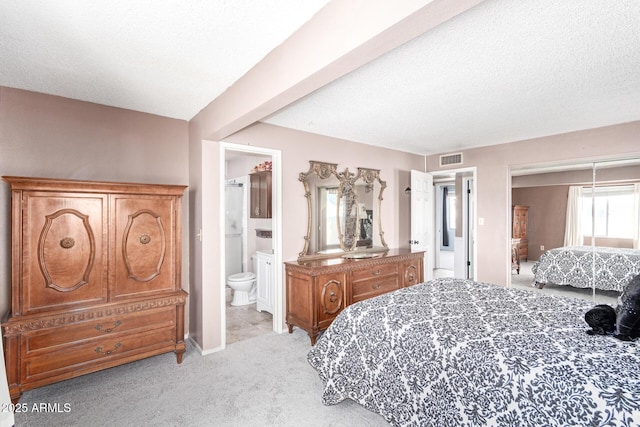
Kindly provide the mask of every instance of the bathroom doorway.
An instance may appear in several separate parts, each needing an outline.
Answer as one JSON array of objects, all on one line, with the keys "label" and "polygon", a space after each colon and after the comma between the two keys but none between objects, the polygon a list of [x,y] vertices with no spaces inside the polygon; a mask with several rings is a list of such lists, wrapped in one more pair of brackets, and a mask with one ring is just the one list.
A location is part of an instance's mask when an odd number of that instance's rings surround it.
[{"label": "bathroom doorway", "polygon": [[[227,345],[238,341],[273,332],[281,332],[279,311],[282,305],[275,302],[282,296],[281,283],[281,272],[276,268],[271,269],[269,282],[273,288],[271,293],[274,297],[274,306],[267,309],[256,301],[256,288],[254,287],[249,299],[244,305],[238,305],[234,295],[235,290],[229,286],[229,277],[233,275],[252,273],[257,275],[259,270],[264,273],[264,269],[258,266],[258,262],[264,262],[265,255],[274,267],[280,264],[276,259],[280,259],[279,195],[280,175],[274,168],[279,168],[279,153],[269,149],[226,143],[222,143],[223,174],[224,196],[221,201],[221,218],[224,218],[224,240],[221,244],[224,270],[221,275],[224,281],[222,288],[224,292],[224,321],[222,335]],[[250,174],[259,170],[264,170],[268,166],[272,171],[272,197],[271,216],[267,218],[256,218],[250,214],[251,181]]]}]

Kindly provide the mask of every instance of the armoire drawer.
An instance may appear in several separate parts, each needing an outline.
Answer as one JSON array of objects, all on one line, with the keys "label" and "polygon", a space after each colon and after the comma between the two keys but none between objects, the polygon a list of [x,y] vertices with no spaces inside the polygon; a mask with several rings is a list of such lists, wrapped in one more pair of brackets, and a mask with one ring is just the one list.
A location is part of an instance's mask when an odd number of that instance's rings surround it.
[{"label": "armoire drawer", "polygon": [[89,370],[93,367],[108,364],[113,361],[138,354],[175,346],[176,329],[171,327],[132,334],[123,333],[101,338],[94,339],[80,345],[68,345],[55,351],[22,358],[22,382],[27,383],[76,371]]},{"label": "armoire drawer", "polygon": [[352,283],[352,303],[353,303],[370,298],[395,290],[399,288],[398,279],[397,275],[391,275],[385,277],[361,281],[355,282]]},{"label": "armoire drawer", "polygon": [[22,337],[23,341],[23,356],[45,352],[49,353],[57,347],[75,343],[80,343],[85,340],[96,338],[107,338],[111,335],[127,332],[140,332],[145,330],[171,327],[175,326],[176,316],[175,306],[110,317],[100,318],[85,322],[32,332],[24,333]]}]

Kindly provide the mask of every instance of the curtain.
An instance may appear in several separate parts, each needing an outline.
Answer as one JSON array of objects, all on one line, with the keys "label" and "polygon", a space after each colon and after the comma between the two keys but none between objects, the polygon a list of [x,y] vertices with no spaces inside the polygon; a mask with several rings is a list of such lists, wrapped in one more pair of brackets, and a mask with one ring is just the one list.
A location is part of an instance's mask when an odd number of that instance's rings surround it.
[{"label": "curtain", "polygon": [[582,210],[582,187],[578,186],[570,186],[568,196],[566,214],[566,220],[565,231],[564,246],[582,246],[584,243],[581,224]]},{"label": "curtain", "polygon": [[635,183],[634,186],[634,213],[633,211],[634,216],[633,243],[633,249],[640,249],[640,183]]},{"label": "curtain", "polygon": [[447,204],[448,194],[448,188],[443,186],[442,196],[443,194],[442,201],[442,246],[449,247],[448,224]]}]

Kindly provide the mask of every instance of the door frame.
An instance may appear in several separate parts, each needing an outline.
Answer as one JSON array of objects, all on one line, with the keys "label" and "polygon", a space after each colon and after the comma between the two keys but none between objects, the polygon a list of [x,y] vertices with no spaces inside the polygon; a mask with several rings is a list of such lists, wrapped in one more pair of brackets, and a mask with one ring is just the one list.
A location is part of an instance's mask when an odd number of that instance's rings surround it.
[{"label": "door frame", "polygon": [[[477,167],[469,167],[434,171],[428,172],[433,176],[434,182],[453,175],[455,180],[455,175],[459,173],[465,174],[470,176],[462,176],[462,182],[472,180],[471,197],[467,199],[472,205],[470,212],[464,208],[462,209],[470,214],[467,215],[463,212],[463,233],[464,249],[461,253],[471,253],[471,270],[474,278],[477,277],[477,179]],[[456,256],[454,259],[454,272],[464,270],[457,264],[461,261]],[[437,227],[436,216],[434,211],[434,226]],[[468,219],[464,222],[465,215]],[[435,240],[437,233],[434,233]],[[463,262],[468,261],[464,258]],[[466,272],[466,266],[463,266]]]},{"label": "door frame", "polygon": [[[434,230],[436,242],[436,247],[434,248],[435,260],[434,268],[437,269],[441,268],[440,261],[441,256],[440,255],[443,235],[442,222],[442,215],[443,211],[442,206],[443,206],[442,193],[444,187],[452,187],[455,189],[455,181],[447,182],[437,182],[434,178],[434,191],[435,213],[435,230]],[[453,252],[455,245],[455,235],[452,235],[453,241],[450,242],[451,252]]]},{"label": "door frame", "polygon": [[[226,151],[235,151],[244,153],[271,156],[272,167],[272,245],[274,252],[274,266],[282,266],[282,154],[281,150],[231,143],[222,141],[219,145],[220,153],[219,173],[220,193],[219,207],[220,211],[220,218],[224,218],[225,213],[224,187],[226,183]],[[274,290],[273,331],[279,334],[283,332],[283,279],[282,268],[274,268]],[[226,280],[224,268],[220,269],[221,312],[226,313],[225,288]],[[226,316],[222,315],[220,324],[222,348],[226,347]],[[220,255],[222,261],[226,259],[224,239],[220,239]],[[219,221],[220,236],[224,236],[225,228],[224,221]]]}]

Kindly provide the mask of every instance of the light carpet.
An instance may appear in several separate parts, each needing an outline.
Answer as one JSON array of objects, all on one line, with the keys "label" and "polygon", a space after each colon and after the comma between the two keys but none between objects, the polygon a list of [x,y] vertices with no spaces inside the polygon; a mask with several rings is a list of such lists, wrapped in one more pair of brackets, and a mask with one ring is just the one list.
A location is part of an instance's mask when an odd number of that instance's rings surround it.
[{"label": "light carpet", "polygon": [[[189,344],[182,364],[178,365],[174,353],[161,355],[25,392],[19,403],[27,412],[15,414],[16,427],[29,426],[292,426],[389,426],[384,419],[349,400],[334,406],[326,406],[321,403],[322,383],[316,372],[307,362],[306,355],[311,347],[307,333],[296,328],[293,334],[270,334],[231,344],[224,351],[202,356]],[[38,407],[41,403],[58,405],[60,412],[33,412],[34,404]]]}]

